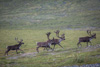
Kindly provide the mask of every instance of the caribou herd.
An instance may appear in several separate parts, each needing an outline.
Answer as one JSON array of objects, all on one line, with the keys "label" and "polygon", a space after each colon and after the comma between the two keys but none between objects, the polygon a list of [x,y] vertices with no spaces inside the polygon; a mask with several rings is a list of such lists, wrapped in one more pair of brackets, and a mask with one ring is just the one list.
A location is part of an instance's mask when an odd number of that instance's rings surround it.
[{"label": "caribou herd", "polygon": [[[59,32],[61,31],[57,30],[53,32],[56,34],[57,38],[56,40],[54,37],[51,39],[50,40],[50,36],[51,32],[47,32],[46,34],[47,38],[47,40],[43,42],[38,42],[36,43],[37,47],[36,46],[36,50],[39,54],[39,48],[42,47],[43,47],[45,51],[45,48],[48,52],[48,48],[52,50],[53,52],[54,50],[56,45],[58,45],[63,48],[60,43],[65,40],[65,34],[64,33],[60,36],[59,37]],[[87,34],[90,36],[80,37],[79,38],[79,42],[77,44],[78,47],[81,47],[79,46],[80,44],[82,48],[81,42],[86,42],[87,43],[87,47],[88,47],[88,43],[90,43],[92,45],[91,41],[92,39],[96,39],[96,33],[91,34],[91,30],[87,30]],[[5,55],[8,55],[8,52],[11,50],[16,50],[17,55],[18,54],[17,50],[19,50],[24,51],[20,49],[21,45],[24,44],[23,39],[19,40],[17,39],[19,38],[15,38],[15,40],[19,43],[11,46],[7,46],[7,50],[5,51]],[[51,46],[52,45],[55,47],[51,48]]]},{"label": "caribou herd", "polygon": [[[37,42],[37,50],[36,48],[37,52],[39,52],[38,48],[40,47],[44,47],[44,49],[47,48],[45,49],[50,48],[53,50],[54,50],[55,46],[56,44],[57,46],[57,44],[63,48],[60,44],[61,41],[65,40],[65,34],[62,34],[60,38],[59,36],[59,32],[61,31],[58,30],[55,32],[57,37],[59,38],[57,39],[56,40],[53,36],[53,39],[50,39],[49,37],[51,33],[51,32],[46,33],[48,40],[45,42]],[[54,45],[54,48],[53,49],[49,46]]]}]

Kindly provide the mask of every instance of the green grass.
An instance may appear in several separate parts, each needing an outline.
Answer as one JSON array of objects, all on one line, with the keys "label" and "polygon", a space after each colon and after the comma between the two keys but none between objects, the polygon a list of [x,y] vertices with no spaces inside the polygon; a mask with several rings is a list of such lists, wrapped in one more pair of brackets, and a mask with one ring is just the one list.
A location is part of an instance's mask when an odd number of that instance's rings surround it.
[{"label": "green grass", "polygon": [[[55,49],[55,51],[51,52],[53,51],[43,51],[43,48],[41,48],[39,49],[40,53],[36,54],[36,56],[32,56],[32,55],[30,56],[20,57],[17,59],[6,59],[13,56],[19,56],[20,54],[17,55],[15,51],[11,51],[9,52],[9,56],[3,56],[6,49],[6,46],[11,45],[17,44],[18,43],[14,40],[16,36],[17,37],[20,39],[18,40],[23,39],[23,41],[25,44],[21,46],[21,49],[24,50],[25,53],[31,53],[36,52],[36,42],[40,42],[48,40],[47,39],[45,33],[49,32],[50,31],[51,33],[50,38],[54,38],[53,37],[57,38],[54,32],[53,31],[55,30],[5,30],[1,29],[0,32],[0,65],[3,67],[7,66],[10,67],[23,67],[21,66],[28,67],[43,67],[47,66],[49,67],[66,66],[75,65],[79,64],[77,65],[87,64],[100,63],[100,56],[99,57],[95,57],[93,56],[100,55],[100,49],[100,48],[94,51],[87,52],[83,52],[77,53],[77,51],[81,51],[81,48],[77,48],[77,44],[78,40],[79,37],[88,36],[86,32],[86,31],[82,30],[84,31],[74,30],[61,30],[60,34],[65,33],[66,40],[61,42],[61,45],[65,48],[63,49],[59,46],[57,45]],[[97,38],[92,40],[92,44],[95,45],[100,44],[99,38],[100,40],[100,34],[99,36],[100,32],[98,31],[94,31],[92,32],[97,34]],[[86,47],[86,43],[82,43],[83,47]],[[53,55],[51,54],[52,52],[53,54]],[[52,45],[51,47],[53,47]]]},{"label": "green grass", "polygon": [[[74,0],[0,0],[0,66],[3,67],[48,67],[66,66],[75,65],[89,64],[96,63],[100,63],[100,53],[100,48],[97,49],[93,51],[88,52],[84,52],[83,48],[81,49],[80,47],[78,50],[77,45],[78,39],[79,37],[88,36],[86,32],[87,29],[90,29],[94,31],[91,33],[96,33],[97,38],[92,40],[92,43],[94,46],[100,44],[100,31],[96,31],[99,30],[100,30],[100,22],[99,24],[100,18],[100,1],[98,0]],[[63,50],[58,44],[55,48],[55,51],[43,51],[43,47],[39,49],[40,53],[35,56],[30,56],[20,57],[17,59],[7,59],[7,58],[15,56],[20,56],[20,54],[17,55],[15,51],[11,51],[9,52],[9,56],[4,56],[4,52],[6,51],[6,47],[9,45],[13,45],[18,43],[15,40],[16,36],[17,37],[20,39],[18,40],[23,39],[23,42],[26,43],[22,45],[21,48],[26,53],[32,53],[36,52],[36,42],[40,42],[47,41],[46,33],[50,31],[52,34],[50,35],[50,39],[54,38],[53,37],[57,38],[54,32],[54,30],[56,30],[58,29],[61,31],[60,34],[65,33],[66,40],[61,42],[61,44],[64,48]],[[82,47],[86,47],[86,43],[82,43]],[[80,53],[76,52],[79,51],[80,51]],[[95,57],[98,56],[99,56],[99,57]]]},{"label": "green grass", "polygon": [[[68,29],[73,28],[71,29],[78,28],[100,28],[100,22],[99,24],[100,18],[100,7],[99,9],[100,5],[99,0],[94,0],[96,1],[92,0],[93,1],[87,0],[83,1],[77,0],[70,0],[72,1],[66,0],[62,0],[64,1],[58,0],[45,0],[47,1],[43,0],[44,1],[38,0],[32,0],[30,1],[24,0],[24,2],[19,0],[15,1],[12,0],[6,1],[5,0],[0,2],[0,29],[35,29],[33,30],[38,29],[57,29],[55,28],[64,29]],[[22,5],[19,5],[20,4]]]}]

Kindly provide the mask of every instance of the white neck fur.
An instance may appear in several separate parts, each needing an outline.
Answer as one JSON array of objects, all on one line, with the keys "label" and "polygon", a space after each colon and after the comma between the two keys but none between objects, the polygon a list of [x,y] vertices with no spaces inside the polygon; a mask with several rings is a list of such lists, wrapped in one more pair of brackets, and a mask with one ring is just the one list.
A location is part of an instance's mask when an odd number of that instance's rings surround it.
[{"label": "white neck fur", "polygon": [[59,42],[63,41],[61,40],[63,39],[59,39]]}]

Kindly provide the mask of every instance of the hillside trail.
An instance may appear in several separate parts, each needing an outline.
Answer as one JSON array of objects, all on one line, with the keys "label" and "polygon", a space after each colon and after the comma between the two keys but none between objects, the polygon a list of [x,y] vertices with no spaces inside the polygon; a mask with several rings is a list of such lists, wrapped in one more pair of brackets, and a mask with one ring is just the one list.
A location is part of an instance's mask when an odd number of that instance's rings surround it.
[{"label": "hillside trail", "polygon": [[[55,49],[54,51],[50,51],[49,53],[49,51],[43,54],[44,55],[54,55],[66,53],[75,52],[79,53],[84,52],[89,52],[97,50],[99,47],[100,49],[100,44],[95,45],[86,47],[76,48],[72,48],[64,50],[58,51],[56,51],[60,49]],[[16,59],[24,57],[36,57],[38,53],[36,52],[29,52],[31,53],[26,53],[18,54],[17,56],[13,55],[15,56],[9,56],[5,59]],[[99,54],[99,56],[100,56],[100,55]]]}]

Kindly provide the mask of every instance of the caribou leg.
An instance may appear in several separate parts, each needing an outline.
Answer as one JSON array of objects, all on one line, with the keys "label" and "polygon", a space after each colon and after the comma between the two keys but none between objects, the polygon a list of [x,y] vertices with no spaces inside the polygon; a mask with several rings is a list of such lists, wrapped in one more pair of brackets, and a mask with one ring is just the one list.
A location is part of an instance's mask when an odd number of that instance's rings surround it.
[{"label": "caribou leg", "polygon": [[79,49],[79,44],[82,48],[81,42],[78,42],[77,45]]},{"label": "caribou leg", "polygon": [[45,51],[45,47],[47,51],[49,50],[47,48],[49,48],[53,50],[50,46],[46,47],[45,46],[44,49]]},{"label": "caribou leg", "polygon": [[7,49],[6,53],[5,51],[5,56],[7,54],[8,56],[8,51],[9,53],[10,49]]},{"label": "caribou leg", "polygon": [[57,44],[54,44],[53,51],[55,49],[55,45]]},{"label": "caribou leg", "polygon": [[46,47],[47,52],[48,50],[46,45]]},{"label": "caribou leg", "polygon": [[36,49],[39,54],[39,52],[38,48],[39,48],[38,46]]},{"label": "caribou leg", "polygon": [[59,43],[58,45],[63,48]]},{"label": "caribou leg", "polygon": [[80,42],[77,43],[78,49],[79,47]]},{"label": "caribou leg", "polygon": [[18,53],[16,48],[16,50],[17,55]]},{"label": "caribou leg", "polygon": [[82,44],[80,42],[80,44],[82,48]]},{"label": "caribou leg", "polygon": [[20,49],[17,50],[19,50],[24,53],[24,51]]},{"label": "caribou leg", "polygon": [[88,41],[87,43],[87,48],[88,46]]},{"label": "caribou leg", "polygon": [[49,47],[53,52],[53,50],[49,45]]},{"label": "caribou leg", "polygon": [[90,42],[89,42],[92,47],[92,45],[91,40]]}]

